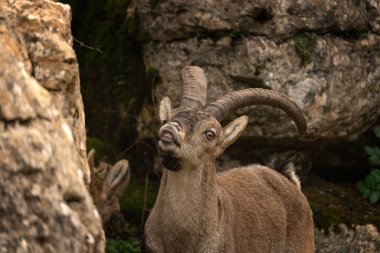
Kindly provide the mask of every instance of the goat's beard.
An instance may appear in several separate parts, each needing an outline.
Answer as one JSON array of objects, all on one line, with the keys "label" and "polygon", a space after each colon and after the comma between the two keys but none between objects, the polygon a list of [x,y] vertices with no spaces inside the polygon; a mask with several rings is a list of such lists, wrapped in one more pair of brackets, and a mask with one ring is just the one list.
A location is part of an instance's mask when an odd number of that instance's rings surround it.
[{"label": "goat's beard", "polygon": [[180,171],[182,168],[182,160],[179,158],[173,156],[161,154],[161,161],[164,167],[168,169],[169,170],[176,172]]}]

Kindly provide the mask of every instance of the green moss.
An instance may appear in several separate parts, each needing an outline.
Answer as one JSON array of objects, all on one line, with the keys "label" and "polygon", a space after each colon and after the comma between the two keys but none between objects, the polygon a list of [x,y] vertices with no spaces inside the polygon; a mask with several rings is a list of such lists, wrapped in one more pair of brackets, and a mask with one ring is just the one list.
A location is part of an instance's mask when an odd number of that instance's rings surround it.
[{"label": "green moss", "polygon": [[138,15],[134,14],[132,16],[127,19],[127,29],[129,34],[133,36],[137,36],[137,35],[139,31],[139,20]]},{"label": "green moss", "polygon": [[131,238],[130,239],[123,241],[125,240],[119,240],[107,241],[106,248],[106,253],[137,253],[141,252],[140,249],[140,243],[137,239]]},{"label": "green moss", "polygon": [[296,51],[300,57],[304,62],[310,61],[314,53],[315,48],[317,44],[318,37],[315,33],[309,32],[303,32],[298,34],[294,37],[295,47]]},{"label": "green moss", "polygon": [[247,37],[248,35],[248,33],[244,31],[239,30],[235,30],[233,29],[229,31],[229,36],[233,38],[239,39],[243,39]]},{"label": "green moss", "polygon": [[146,73],[148,77],[150,77],[154,76],[158,74],[158,70],[155,68],[148,66],[146,69]]},{"label": "green moss", "polygon": [[328,233],[330,227],[334,225],[334,230],[338,229],[338,224],[342,223],[342,219],[338,213],[328,206],[315,202],[311,202],[310,204],[313,211],[313,219],[315,223],[315,226],[319,229],[324,229],[325,232]]}]

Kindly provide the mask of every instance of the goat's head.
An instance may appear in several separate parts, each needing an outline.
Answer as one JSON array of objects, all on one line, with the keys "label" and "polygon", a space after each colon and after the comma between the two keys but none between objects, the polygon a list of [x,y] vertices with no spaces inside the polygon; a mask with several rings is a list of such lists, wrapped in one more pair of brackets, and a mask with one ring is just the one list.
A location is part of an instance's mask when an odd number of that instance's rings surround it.
[{"label": "goat's head", "polygon": [[291,116],[296,124],[300,134],[306,131],[306,122],[300,108],[293,102],[283,94],[271,90],[257,89],[249,89],[231,92],[205,107],[207,92],[207,83],[202,69],[194,66],[187,66],[181,72],[181,77],[183,84],[183,90],[181,102],[178,108],[172,109],[170,100],[167,96],[160,102],[159,114],[163,125],[159,130],[159,149],[163,164],[167,169],[175,171],[183,169],[183,164],[198,164],[213,160],[218,156],[238,138],[245,128],[248,122],[247,116],[242,116],[234,120],[222,129],[220,122],[230,113],[242,107],[253,105],[269,105],[281,109]]},{"label": "goat's head", "polygon": [[130,177],[130,168],[127,160],[120,160],[113,166],[104,162],[100,162],[96,167],[94,158],[95,154],[95,150],[93,148],[89,153],[87,158],[91,174],[91,181],[89,186],[89,190],[95,205],[101,217],[104,225],[113,215],[120,213],[120,206],[119,202],[122,195],[129,183]]}]

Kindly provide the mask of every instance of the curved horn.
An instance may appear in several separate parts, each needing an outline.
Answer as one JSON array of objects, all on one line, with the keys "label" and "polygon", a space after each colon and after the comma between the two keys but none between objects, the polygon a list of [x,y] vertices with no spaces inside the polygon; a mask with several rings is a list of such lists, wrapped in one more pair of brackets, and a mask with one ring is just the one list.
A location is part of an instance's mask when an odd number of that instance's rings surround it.
[{"label": "curved horn", "polygon": [[180,107],[186,107],[197,110],[200,110],[204,108],[206,102],[207,92],[207,82],[203,71],[201,68],[194,66],[185,66],[181,71],[180,76],[181,74],[181,79],[183,83],[183,89],[181,102]]},{"label": "curved horn", "polygon": [[231,92],[220,98],[216,101],[210,104],[206,107],[205,111],[216,118],[219,122],[223,120],[228,114],[242,107],[254,105],[267,105],[275,107],[280,109],[284,111],[293,119],[297,126],[298,130],[301,134],[305,132],[307,127],[307,124],[302,111],[298,106],[285,95],[276,91],[257,88],[252,88],[243,90]]}]

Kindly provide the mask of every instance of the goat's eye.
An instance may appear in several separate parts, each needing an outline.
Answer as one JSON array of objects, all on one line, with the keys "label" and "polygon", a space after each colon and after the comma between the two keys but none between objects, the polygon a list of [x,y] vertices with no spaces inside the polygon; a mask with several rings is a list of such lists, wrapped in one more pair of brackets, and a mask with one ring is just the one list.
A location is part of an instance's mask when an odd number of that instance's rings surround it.
[{"label": "goat's eye", "polygon": [[163,125],[167,124],[167,120],[163,120],[162,123]]},{"label": "goat's eye", "polygon": [[209,140],[213,140],[215,137],[215,133],[211,131],[206,131],[205,134],[207,139]]}]

